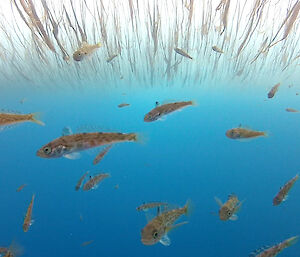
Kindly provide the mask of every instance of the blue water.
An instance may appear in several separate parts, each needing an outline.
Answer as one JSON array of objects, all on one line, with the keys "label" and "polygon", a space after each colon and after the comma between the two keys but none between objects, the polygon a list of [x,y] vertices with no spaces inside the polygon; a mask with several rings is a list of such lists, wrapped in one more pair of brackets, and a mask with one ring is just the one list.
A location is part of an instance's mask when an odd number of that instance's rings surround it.
[{"label": "blue water", "polygon": [[[1,95],[3,108],[25,112],[41,112],[46,126],[42,127],[32,123],[21,124],[0,133],[1,170],[0,174],[1,228],[0,238],[1,246],[8,246],[13,240],[24,248],[23,257],[78,256],[130,256],[169,256],[175,257],[204,256],[241,257],[264,245],[273,245],[299,233],[300,223],[300,183],[296,182],[287,201],[276,207],[272,206],[272,200],[281,186],[299,172],[300,115],[296,113],[286,113],[285,107],[300,108],[299,101],[293,88],[282,87],[274,98],[266,101],[266,90],[248,87],[241,90],[224,90],[192,87],[188,89],[178,87],[170,88],[136,89],[117,88],[110,91],[91,90],[85,89],[80,92],[17,92]],[[88,131],[96,127],[102,131],[137,132],[142,135],[144,143],[120,143],[114,147],[96,167],[92,162],[98,151],[90,150],[82,153],[81,158],[76,160],[60,159],[43,159],[36,156],[36,151],[43,145],[60,136],[64,126],[70,126],[75,133],[82,126]],[[192,202],[193,209],[190,216],[181,218],[189,222],[170,233],[171,244],[168,248],[160,244],[145,246],[141,243],[140,232],[147,222],[145,215],[136,211],[137,206],[146,201],[165,201],[182,207],[189,198]],[[143,122],[143,116],[155,106],[155,101],[170,101],[195,100],[198,104],[166,116],[165,120],[148,123]],[[219,208],[214,199],[215,195],[224,202],[230,193],[234,193],[244,202],[237,221],[222,222],[216,214]],[[230,140],[225,135],[226,130],[240,125],[268,132],[269,136],[245,142]],[[74,188],[79,178],[87,169],[92,174],[107,172],[112,176],[103,181],[96,190],[76,192]],[[33,192],[36,196],[33,211],[34,223],[26,234],[22,229],[23,220]],[[300,247],[299,243],[283,251],[280,256],[299,257]],[[131,106],[118,109],[117,104],[127,101]],[[23,183],[29,184],[20,192],[15,191]],[[82,247],[82,242],[94,240],[92,244]],[[26,101],[20,105],[19,100],[25,97]],[[114,188],[118,183],[119,189]]]}]

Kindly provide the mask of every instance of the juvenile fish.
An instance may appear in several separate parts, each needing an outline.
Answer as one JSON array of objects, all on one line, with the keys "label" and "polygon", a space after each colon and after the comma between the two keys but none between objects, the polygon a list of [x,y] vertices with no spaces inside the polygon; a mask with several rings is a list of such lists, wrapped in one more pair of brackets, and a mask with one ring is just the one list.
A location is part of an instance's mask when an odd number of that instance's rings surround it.
[{"label": "juvenile fish", "polygon": [[279,83],[275,85],[274,85],[271,90],[270,90],[268,94],[268,98],[273,98],[276,93],[277,92],[280,85],[280,83]]},{"label": "juvenile fish", "polygon": [[267,135],[267,133],[262,131],[257,131],[249,129],[246,129],[244,128],[239,127],[237,128],[230,129],[226,131],[226,136],[231,139],[249,139],[263,136],[266,137]]},{"label": "juvenile fish", "polygon": [[83,42],[80,48],[73,53],[73,59],[78,62],[81,61],[88,56],[92,55],[97,49],[101,47],[101,43],[93,44],[91,45],[86,42]]},{"label": "juvenile fish", "polygon": [[143,211],[142,210],[146,211],[146,210],[159,207],[163,206],[167,206],[169,204],[162,202],[151,202],[149,203],[145,203],[141,205],[136,208],[138,212],[139,211]]},{"label": "juvenile fish", "polygon": [[220,208],[219,210],[219,214],[220,220],[224,221],[231,220],[233,221],[238,219],[238,217],[236,214],[240,209],[242,205],[242,201],[241,203],[236,195],[229,195],[228,198],[227,202],[226,202],[223,204],[219,198],[215,197],[215,199]]},{"label": "juvenile fish", "polygon": [[84,191],[88,191],[95,188],[101,181],[108,177],[110,177],[110,174],[106,173],[102,173],[104,174],[100,174],[93,176],[95,177],[90,177],[90,180],[89,180],[84,184],[83,189]]},{"label": "juvenile fish", "polygon": [[64,156],[68,158],[70,154],[91,148],[101,146],[101,145],[112,144],[122,142],[127,142],[131,141],[136,142],[138,141],[138,135],[135,133],[114,133],[96,132],[91,133],[82,133],[63,136],[56,139],[52,141],[40,148],[37,152],[37,156],[44,158],[58,158]]},{"label": "juvenile fish", "polygon": [[32,216],[32,212],[35,196],[35,194],[33,194],[30,204],[27,210],[27,213],[26,213],[23,225],[23,231],[26,232],[30,229],[29,228],[33,223]]},{"label": "juvenile fish", "polygon": [[95,158],[93,162],[94,165],[98,164],[103,158],[112,147],[113,145],[111,144],[107,146],[95,157]]},{"label": "juvenile fish", "polygon": [[184,207],[175,209],[161,213],[150,221],[148,223],[141,231],[141,240],[144,245],[153,245],[159,242],[166,246],[170,245],[170,240],[168,236],[167,235],[168,232],[174,228],[186,223],[187,222],[176,224],[174,226],[174,222],[180,217],[187,214],[189,209],[189,204],[187,203]]},{"label": "juvenile fish", "polygon": [[145,115],[144,120],[146,122],[150,122],[155,121],[163,117],[163,116],[173,112],[181,109],[187,106],[194,105],[195,105],[195,102],[191,101],[184,101],[180,102],[177,102],[160,105],[157,101],[157,106],[148,113]]},{"label": "juvenile fish", "polygon": [[176,53],[181,55],[187,58],[192,59],[193,59],[190,55],[181,49],[177,48],[174,48],[174,50]]},{"label": "juvenile fish", "polygon": [[11,125],[19,123],[28,122],[33,122],[43,126],[44,125],[45,125],[42,121],[38,120],[39,113],[23,114],[4,113],[0,113],[0,126],[4,126]]},{"label": "juvenile fish", "polygon": [[127,103],[122,103],[117,106],[120,108],[125,107],[131,105]]},{"label": "juvenile fish", "polygon": [[280,204],[287,199],[288,194],[291,189],[296,181],[299,179],[299,175],[297,174],[296,176],[287,182],[284,186],[280,188],[280,190],[273,200],[273,205],[276,206]]},{"label": "juvenile fish", "polygon": [[83,175],[79,180],[75,188],[76,192],[77,191],[81,188],[82,183],[84,180],[86,176],[89,172],[88,170],[87,172],[83,174]]},{"label": "juvenile fish", "polygon": [[212,49],[216,52],[220,53],[224,53],[224,51],[216,46],[212,46]]},{"label": "juvenile fish", "polygon": [[300,112],[298,110],[291,108],[286,108],[286,111],[289,112]]},{"label": "juvenile fish", "polygon": [[80,245],[83,247],[84,247],[94,242],[94,240],[91,240],[89,241],[84,242]]},{"label": "juvenile fish", "polygon": [[286,248],[291,246],[297,242],[298,240],[298,236],[294,236],[278,244],[266,249],[256,251],[255,253],[250,254],[250,257],[275,257]]},{"label": "juvenile fish", "polygon": [[16,191],[19,192],[26,186],[28,185],[26,184],[22,184],[24,185],[19,186]]}]

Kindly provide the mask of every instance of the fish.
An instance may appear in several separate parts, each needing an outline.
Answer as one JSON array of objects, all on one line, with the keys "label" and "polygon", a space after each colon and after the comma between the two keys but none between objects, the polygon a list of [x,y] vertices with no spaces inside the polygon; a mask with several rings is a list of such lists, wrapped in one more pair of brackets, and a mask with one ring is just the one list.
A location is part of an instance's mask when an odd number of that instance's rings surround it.
[{"label": "fish", "polygon": [[160,106],[158,102],[156,102],[156,107],[149,112],[144,116],[144,122],[152,122],[162,118],[163,116],[175,111],[179,110],[187,106],[194,105],[196,105],[194,101],[183,101],[181,102],[177,102],[169,103],[161,105]]},{"label": "fish", "polygon": [[167,206],[169,204],[162,202],[151,202],[147,203],[144,203],[136,208],[137,211],[142,211],[140,210],[147,211],[148,209],[155,208],[163,206]]},{"label": "fish", "polygon": [[84,247],[94,242],[94,240],[89,240],[91,241],[86,241],[81,244],[82,247]]},{"label": "fish", "polygon": [[257,131],[240,127],[236,128],[233,128],[226,131],[226,136],[231,139],[248,139],[255,138],[263,136],[266,137],[268,136],[266,132],[261,131]]},{"label": "fish", "polygon": [[6,247],[0,247],[0,255],[3,254],[5,254],[8,250],[8,248]]},{"label": "fish", "polygon": [[90,179],[84,184],[83,189],[84,191],[88,191],[92,189],[96,188],[96,187],[100,182],[106,178],[110,177],[110,174],[108,173],[100,173],[102,174],[98,174],[93,177],[90,176]]},{"label": "fish", "polygon": [[113,55],[109,57],[106,61],[108,63],[112,61],[112,60],[118,56],[118,54],[113,54]]},{"label": "fish", "polygon": [[238,219],[238,217],[236,214],[240,209],[242,205],[242,204],[241,200],[240,202],[237,196],[233,194],[232,194],[228,196],[228,200],[223,204],[219,198],[215,197],[215,199],[220,208],[219,211],[219,216],[220,220],[225,221],[230,220],[234,221]]},{"label": "fish", "polygon": [[274,197],[273,201],[273,205],[276,206],[280,204],[287,199],[288,194],[291,189],[295,183],[299,178],[299,177],[298,173],[296,176],[287,182],[284,186],[280,188],[280,190],[276,196]]},{"label": "fish", "polygon": [[300,112],[298,110],[291,108],[286,108],[285,110],[288,112]]},{"label": "fish", "polygon": [[193,59],[190,55],[181,49],[177,48],[174,48],[174,50],[176,53],[181,55],[187,58],[192,59]]},{"label": "fish", "polygon": [[212,48],[215,52],[220,53],[224,53],[224,51],[216,46],[212,46]]},{"label": "fish", "polygon": [[97,49],[101,47],[101,43],[93,44],[88,44],[88,43],[84,41],[79,49],[74,52],[73,55],[73,59],[78,62],[81,61],[88,56],[89,56],[94,53]]},{"label": "fish", "polygon": [[94,165],[98,164],[104,157],[111,148],[112,148],[113,144],[109,144],[111,145],[106,146],[95,158],[93,162]]},{"label": "fish", "polygon": [[81,133],[63,136],[53,140],[40,148],[37,152],[36,155],[42,158],[61,158],[59,157],[73,158],[74,153],[88,149],[108,144],[112,144],[122,142],[139,142],[139,137],[137,133],[126,133],[94,132],[89,133]]},{"label": "fish", "polygon": [[170,245],[171,242],[168,236],[168,232],[176,227],[180,226],[188,222],[179,223],[174,225],[174,222],[178,219],[183,215],[187,215],[189,212],[189,207],[190,205],[189,200],[184,207],[171,210],[167,210],[159,214],[147,223],[145,227],[141,231],[141,242],[145,245],[153,245],[159,242],[166,246]]},{"label": "fish", "polygon": [[22,255],[24,251],[22,247],[15,242],[13,241],[9,247],[8,248],[4,247],[0,247],[0,256],[7,257],[16,257]]},{"label": "fish", "polygon": [[84,173],[77,183],[75,187],[75,190],[78,191],[81,187],[82,183],[84,180],[86,176],[89,172],[90,171],[88,171]]},{"label": "fish", "polygon": [[275,257],[286,248],[291,246],[297,242],[299,237],[298,236],[294,236],[278,244],[271,247],[269,247],[266,249],[262,249],[258,250],[253,253],[250,254],[250,256],[257,257]]},{"label": "fish", "polygon": [[0,126],[5,126],[12,125],[25,122],[33,122],[40,125],[44,126],[45,125],[42,121],[38,120],[38,118],[40,115],[39,113],[23,114],[4,113],[0,113]]},{"label": "fish", "polygon": [[26,184],[22,184],[24,185],[19,186],[16,191],[19,192],[26,186],[28,185]]},{"label": "fish", "polygon": [[35,194],[33,194],[31,201],[27,210],[23,224],[23,231],[26,232],[30,229],[29,228],[33,223],[32,216],[32,212],[35,196]]},{"label": "fish", "polygon": [[122,103],[118,105],[119,108],[126,107],[126,106],[130,106],[130,104],[126,103]]},{"label": "fish", "polygon": [[280,85],[280,83],[276,83],[278,84],[274,85],[268,93],[268,98],[273,98],[278,90],[278,89]]}]

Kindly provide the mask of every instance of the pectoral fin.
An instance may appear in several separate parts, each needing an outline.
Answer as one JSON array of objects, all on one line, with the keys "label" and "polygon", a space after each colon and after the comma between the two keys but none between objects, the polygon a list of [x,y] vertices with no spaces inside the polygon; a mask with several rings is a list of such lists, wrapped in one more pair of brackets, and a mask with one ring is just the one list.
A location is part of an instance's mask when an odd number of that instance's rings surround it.
[{"label": "pectoral fin", "polygon": [[73,160],[78,159],[81,157],[80,153],[75,152],[73,153],[63,155],[65,158]]},{"label": "pectoral fin", "polygon": [[233,215],[229,218],[229,220],[234,221],[236,221],[238,218],[239,217],[235,214]]},{"label": "pectoral fin", "polygon": [[214,197],[214,198],[216,202],[219,206],[221,208],[223,205],[222,201],[217,197]]},{"label": "pectoral fin", "polygon": [[171,243],[171,241],[167,234],[165,234],[160,240],[159,242],[163,245],[165,246],[169,246]]}]

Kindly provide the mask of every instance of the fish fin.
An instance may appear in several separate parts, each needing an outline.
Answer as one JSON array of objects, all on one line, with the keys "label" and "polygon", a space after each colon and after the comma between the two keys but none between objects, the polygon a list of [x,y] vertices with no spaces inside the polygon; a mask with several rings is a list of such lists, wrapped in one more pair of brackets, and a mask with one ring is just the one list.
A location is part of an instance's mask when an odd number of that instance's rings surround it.
[{"label": "fish fin", "polygon": [[229,219],[229,220],[234,221],[236,221],[238,218],[239,217],[235,214],[233,214]]},{"label": "fish fin", "polygon": [[168,232],[177,228],[181,226],[190,223],[187,221],[183,221],[185,222],[176,223],[178,224],[172,225],[172,226],[167,228],[167,232]]},{"label": "fish fin", "polygon": [[99,48],[102,46],[101,42],[99,42],[95,45]]},{"label": "fish fin", "polygon": [[84,47],[88,45],[87,41],[82,41],[82,44],[81,42],[80,48]]},{"label": "fish fin", "polygon": [[197,101],[193,100],[191,102],[192,107],[193,106],[198,106],[198,105]]},{"label": "fish fin", "polygon": [[21,125],[19,124],[12,124],[14,125],[1,126],[0,128],[0,132],[11,129],[15,127]]},{"label": "fish fin", "polygon": [[178,100],[172,99],[167,99],[163,101],[162,101],[160,105],[170,104],[173,103],[178,102]]},{"label": "fish fin", "polygon": [[155,105],[156,107],[160,105],[161,104],[157,101],[156,100]]},{"label": "fish fin", "polygon": [[153,213],[147,212],[145,212],[145,216],[148,223],[149,222],[155,218],[156,217]]},{"label": "fish fin", "polygon": [[30,224],[30,226],[34,224],[35,220],[33,219],[31,219],[29,226]]},{"label": "fish fin", "polygon": [[136,133],[135,132],[136,136],[134,141],[140,144],[144,145],[148,142],[148,138],[145,134],[141,133]]},{"label": "fish fin", "polygon": [[79,159],[81,157],[80,153],[76,152],[73,152],[73,153],[62,155],[66,158],[72,160]]},{"label": "fish fin", "polygon": [[14,241],[13,240],[8,249],[11,253],[12,254],[8,256],[12,256],[16,257],[21,256],[24,252],[24,248],[20,245]]},{"label": "fish fin", "polygon": [[159,242],[163,245],[166,246],[170,246],[171,242],[171,241],[167,234],[165,234],[160,240]]},{"label": "fish fin", "polygon": [[289,196],[287,194],[283,199],[282,201],[284,202],[288,200]]},{"label": "fish fin", "polygon": [[217,197],[214,197],[215,200],[219,207],[221,208],[223,205],[222,201]]},{"label": "fish fin", "polygon": [[65,136],[73,134],[73,133],[70,127],[68,126],[67,126],[63,128],[62,132],[62,136]]},{"label": "fish fin", "polygon": [[32,115],[31,120],[31,121],[42,126],[43,126],[46,124],[38,119],[42,118],[41,117],[41,113],[37,113],[39,112],[35,113],[30,114]]},{"label": "fish fin", "polygon": [[287,246],[288,247],[294,245],[296,242],[297,244],[297,242],[299,238],[299,236],[295,236],[293,237],[292,237],[286,240]]},{"label": "fish fin", "polygon": [[185,214],[186,216],[190,216],[192,213],[194,208],[193,207],[192,201],[189,199],[188,199],[184,207],[185,209]]}]

